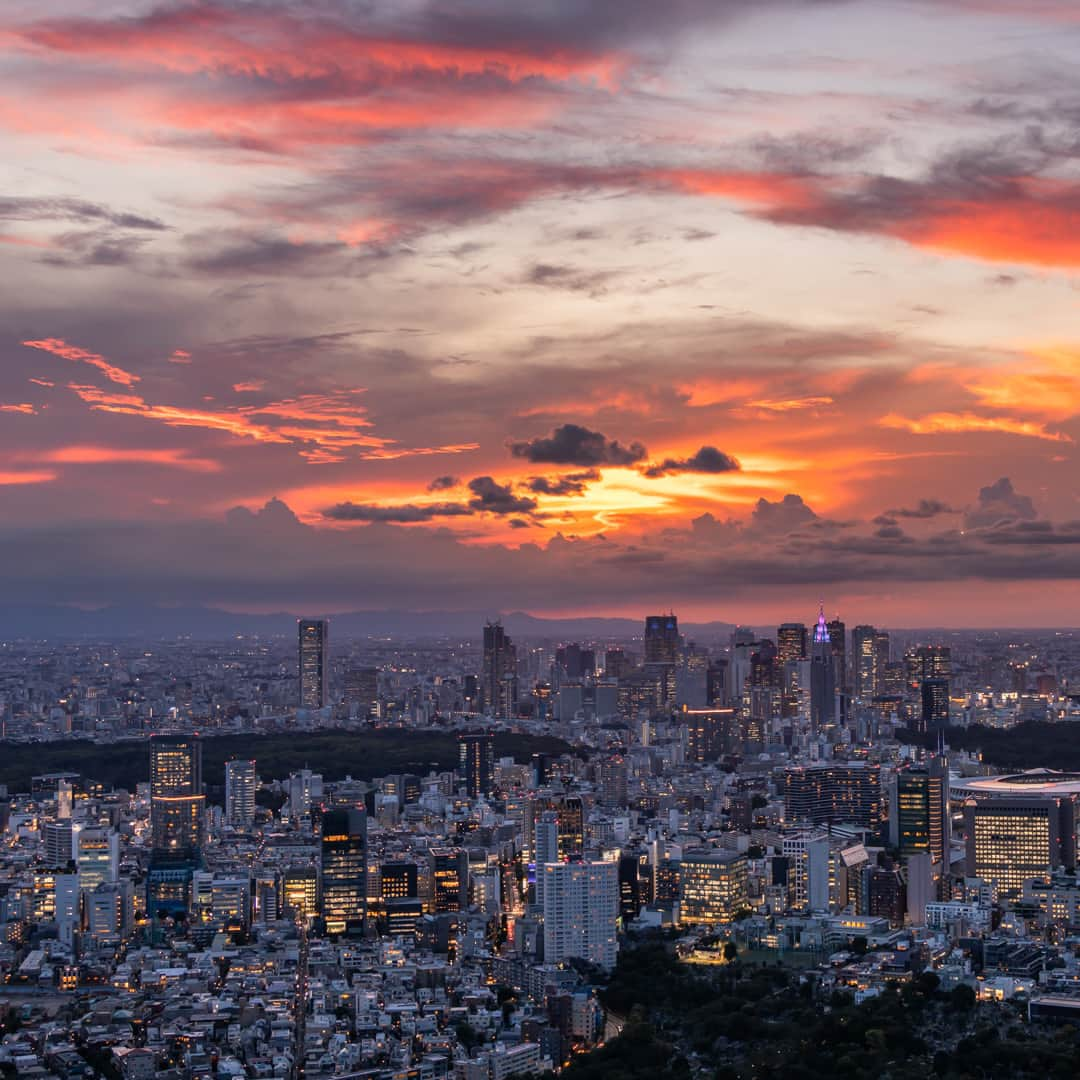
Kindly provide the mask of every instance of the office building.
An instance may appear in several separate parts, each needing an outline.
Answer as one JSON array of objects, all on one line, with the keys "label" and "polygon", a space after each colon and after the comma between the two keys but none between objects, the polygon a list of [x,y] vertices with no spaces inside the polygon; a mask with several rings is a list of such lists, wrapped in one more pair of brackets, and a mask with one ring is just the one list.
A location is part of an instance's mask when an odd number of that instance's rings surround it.
[{"label": "office building", "polygon": [[833,644],[822,607],[813,635],[810,662],[810,710],[812,731],[817,732],[835,723],[837,702],[836,661]]},{"label": "office building", "polygon": [[383,900],[414,898],[418,897],[418,866],[411,862],[394,861],[383,863],[380,868],[380,893]]},{"label": "office building", "polygon": [[517,653],[513,642],[506,634],[501,622],[496,621],[485,624],[483,635],[483,648],[482,673],[480,690],[482,710],[491,716],[502,718],[512,717],[516,714],[518,697],[517,676]]},{"label": "office building", "polygon": [[546,811],[541,813],[534,826],[534,861],[538,870],[545,864],[561,861],[559,851],[559,814],[554,811]]},{"label": "office building", "polygon": [[837,688],[846,689],[850,686],[848,667],[846,628],[845,624],[838,617],[827,622],[827,630],[833,653]]},{"label": "office building", "polygon": [[255,760],[231,760],[225,764],[225,816],[228,823],[237,828],[246,828],[251,826],[255,819],[256,765]]},{"label": "office building", "polygon": [[782,854],[787,863],[787,882],[789,903],[793,909],[802,911],[825,912],[830,911],[832,866],[830,841],[828,835],[817,833],[802,833],[784,837],[782,844]]},{"label": "office building", "polygon": [[918,692],[924,682],[929,679],[941,679],[948,683],[952,676],[951,648],[943,645],[921,645],[908,650],[905,654],[904,663],[907,688],[913,692]]},{"label": "office building", "polygon": [[889,817],[890,841],[904,857],[926,852],[937,873],[947,869],[945,862],[948,856],[950,840],[949,783],[947,762],[941,757],[933,759],[926,768],[909,767],[898,771],[893,782],[892,804]]},{"label": "office building", "polygon": [[467,854],[462,848],[435,848],[430,851],[430,866],[432,889],[431,910],[437,914],[460,911],[467,907],[468,863]]},{"label": "office building", "polygon": [[678,871],[680,886],[680,920],[688,924],[715,924],[731,922],[738,911],[747,906],[747,863],[745,855],[740,853],[704,848],[685,851]]},{"label": "office building", "polygon": [[535,833],[535,823],[544,812],[553,811],[558,815],[558,858],[563,861],[580,859],[584,851],[584,804],[580,796],[572,795],[541,795],[531,801],[531,820],[533,824],[530,833]]},{"label": "office building", "polygon": [[644,632],[644,672],[656,681],[656,708],[662,711],[670,711],[676,707],[676,676],[681,650],[681,637],[679,633],[677,617],[673,614],[646,616]]},{"label": "office building", "polygon": [[63,870],[73,859],[73,826],[70,818],[45,822],[42,828],[43,851],[46,865],[49,869]]},{"label": "office building", "polygon": [[724,754],[735,751],[739,734],[736,710],[731,708],[690,708],[684,706],[678,717],[686,729],[686,760],[699,764],[718,761]]},{"label": "office building", "polygon": [[119,835],[111,829],[95,827],[84,827],[76,830],[74,842],[80,887],[84,893],[93,891],[100,885],[114,884],[118,881],[119,867]]},{"label": "office building", "polygon": [[889,661],[890,645],[888,634],[867,625],[862,625],[854,628],[852,632],[852,663],[853,688],[855,696],[865,701],[881,695],[884,691],[885,667]]},{"label": "office building", "polygon": [[362,720],[379,715],[378,669],[373,667],[363,667],[349,670],[345,676],[344,701],[351,715]]},{"label": "office building", "polygon": [[299,678],[299,705],[301,709],[320,710],[330,704],[329,679],[328,624],[325,619],[298,620]]},{"label": "office building", "polygon": [[358,808],[328,810],[322,816],[321,853],[321,907],[327,935],[359,935],[363,933],[366,916],[367,858],[367,823],[365,810]]},{"label": "office building", "polygon": [[471,799],[491,795],[494,785],[494,735],[490,733],[458,735],[459,765],[459,772],[465,782],[468,795]]},{"label": "office building", "polygon": [[315,915],[318,909],[318,870],[313,866],[293,866],[285,869],[281,875],[281,907],[283,914],[290,915],[295,919],[303,921]]},{"label": "office building", "polygon": [[626,807],[628,797],[628,768],[625,758],[620,754],[615,754],[605,759],[599,767],[600,793],[603,804],[608,807]]},{"label": "office building", "polygon": [[548,965],[560,964],[575,958],[583,959],[605,970],[613,968],[616,960],[617,946],[616,932],[619,909],[618,864],[606,862],[549,863],[537,870],[537,890],[544,916],[544,962]]},{"label": "office building", "polygon": [[807,627],[803,623],[787,622],[778,627],[776,640],[777,658],[781,665],[788,663],[805,659],[809,657]]},{"label": "office building", "polygon": [[784,770],[785,820],[789,822],[808,822],[816,824],[841,823],[852,824],[873,830],[878,828],[882,819],[882,798],[880,766],[874,763],[830,761],[815,765],[790,767]]},{"label": "office building", "polygon": [[198,736],[155,736],[150,739],[151,865],[198,865],[204,841],[205,801],[202,780],[202,745]]},{"label": "office building", "polygon": [[949,725],[950,713],[949,683],[947,679],[935,678],[928,678],[921,683],[921,708],[916,729],[924,733],[940,730]]}]

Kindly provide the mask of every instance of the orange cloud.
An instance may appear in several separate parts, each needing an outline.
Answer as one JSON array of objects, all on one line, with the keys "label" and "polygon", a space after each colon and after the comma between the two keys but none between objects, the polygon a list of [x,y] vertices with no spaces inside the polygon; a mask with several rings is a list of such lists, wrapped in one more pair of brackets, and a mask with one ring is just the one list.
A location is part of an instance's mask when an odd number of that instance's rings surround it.
[{"label": "orange cloud", "polygon": [[56,384],[49,380],[32,377],[27,380],[34,384],[47,388],[53,388]]},{"label": "orange cloud", "polygon": [[961,413],[939,412],[919,418],[909,418],[894,414],[888,414],[877,421],[883,427],[904,430],[921,435],[984,432],[993,432],[1037,438],[1057,442],[1073,442],[1071,438],[1064,433],[1048,431],[1043,423],[1007,417],[987,417],[968,412]]},{"label": "orange cloud", "polygon": [[40,340],[28,340],[21,342],[25,346],[42,350],[75,362],[85,363],[100,370],[109,380],[120,385],[131,386],[140,381],[140,377],[110,363],[100,355],[70,344],[59,338],[48,338]]},{"label": "orange cloud", "polygon": [[174,467],[189,471],[208,473],[221,471],[221,464],[210,459],[189,457],[184,449],[133,449],[91,445],[75,445],[56,449],[40,455],[40,460],[57,464],[150,464]]},{"label": "orange cloud", "polygon": [[784,413],[808,409],[821,408],[834,404],[834,398],[826,396],[809,396],[811,397],[780,399],[762,399],[745,402],[747,407],[771,412]]},{"label": "orange cloud", "polygon": [[0,404],[0,412],[25,414],[28,415],[35,415],[36,411],[34,405],[27,403],[19,404]]},{"label": "orange cloud", "polygon": [[234,392],[240,393],[257,392],[263,389],[265,385],[265,380],[253,380],[251,381],[234,383],[232,387]]},{"label": "orange cloud", "polygon": [[191,353],[186,350],[177,348],[173,351],[168,358],[169,362],[179,364],[187,364],[191,363]]},{"label": "orange cloud", "polygon": [[36,471],[0,471],[0,486],[26,485],[53,482],[57,477],[57,473],[50,471],[40,470]]}]

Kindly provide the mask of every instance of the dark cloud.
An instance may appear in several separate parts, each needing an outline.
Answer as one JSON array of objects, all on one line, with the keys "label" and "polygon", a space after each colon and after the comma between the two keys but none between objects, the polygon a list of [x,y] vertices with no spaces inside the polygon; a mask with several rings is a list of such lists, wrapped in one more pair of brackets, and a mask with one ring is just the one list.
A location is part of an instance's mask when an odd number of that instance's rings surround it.
[{"label": "dark cloud", "polygon": [[516,495],[509,485],[501,485],[489,476],[481,476],[470,480],[468,486],[475,496],[468,504],[473,510],[500,515],[529,513],[536,509],[537,503],[535,499]]},{"label": "dark cloud", "polygon": [[158,219],[116,210],[99,204],[76,198],[44,198],[5,196],[0,198],[0,219],[13,221],[50,220],[86,223],[103,223],[123,229],[158,231],[166,230],[167,226]]},{"label": "dark cloud", "polygon": [[510,443],[510,450],[514,457],[522,458],[536,464],[575,465],[585,467],[604,465],[625,466],[641,461],[647,456],[647,449],[638,441],[625,446],[599,433],[575,424],[565,424],[556,428],[550,436],[536,438],[529,441]]},{"label": "dark cloud", "polygon": [[473,512],[469,507],[461,504],[445,503],[420,505],[408,504],[393,506],[385,506],[344,502],[323,511],[323,516],[327,519],[346,522],[420,523],[447,517],[471,516]]},{"label": "dark cloud", "polygon": [[445,475],[434,478],[428,485],[427,490],[433,492],[451,489],[460,484],[460,478],[452,475]]},{"label": "dark cloud", "polygon": [[341,271],[343,258],[350,250],[346,244],[335,242],[297,242],[272,234],[247,234],[235,232],[226,234],[204,233],[186,239],[190,254],[186,261],[187,268],[200,273],[227,275],[279,275],[316,272],[337,273]]},{"label": "dark cloud", "polygon": [[691,472],[695,473],[718,474],[740,470],[741,466],[736,459],[712,446],[703,446],[688,458],[682,459],[668,458],[659,463],[653,464],[643,470],[645,477],[656,478],[671,473]]},{"label": "dark cloud", "polygon": [[594,469],[562,475],[554,478],[538,476],[530,477],[526,482],[525,486],[534,493],[558,496],[581,495],[585,492],[589,483],[600,479],[600,473]]},{"label": "dark cloud", "polygon": [[895,518],[918,519],[931,519],[944,514],[950,514],[959,512],[940,500],[923,498],[912,508],[904,508],[892,509],[886,512],[887,516]]},{"label": "dark cloud", "polygon": [[581,292],[594,296],[602,294],[606,286],[619,275],[617,271],[599,270],[591,271],[566,264],[534,263],[527,270],[521,279],[525,284],[574,292]]},{"label": "dark cloud", "polygon": [[775,534],[788,534],[801,527],[819,520],[818,516],[804,501],[800,494],[788,493],[780,501],[771,501],[760,497],[751,516],[751,528],[764,533]]},{"label": "dark cloud", "polygon": [[1031,498],[1016,492],[1009,477],[1002,477],[994,483],[980,489],[977,505],[965,515],[965,526],[969,529],[992,527],[1011,522],[1026,522],[1035,520],[1038,515]]}]

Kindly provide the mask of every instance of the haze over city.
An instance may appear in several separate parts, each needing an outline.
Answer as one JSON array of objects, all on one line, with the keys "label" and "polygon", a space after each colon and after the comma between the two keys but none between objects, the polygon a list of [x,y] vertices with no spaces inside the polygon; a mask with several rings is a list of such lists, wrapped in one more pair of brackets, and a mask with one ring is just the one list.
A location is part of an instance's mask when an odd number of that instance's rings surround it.
[{"label": "haze over city", "polygon": [[204,606],[243,612],[468,611],[640,616],[642,608],[677,610],[685,620],[767,623],[817,612],[897,626],[1075,626],[1080,520],[1077,504],[1077,292],[1076,6],[1064,0],[545,2],[102,3],[8,0],[0,14],[0,170],[0,452],[4,454],[0,589],[7,605]]}]

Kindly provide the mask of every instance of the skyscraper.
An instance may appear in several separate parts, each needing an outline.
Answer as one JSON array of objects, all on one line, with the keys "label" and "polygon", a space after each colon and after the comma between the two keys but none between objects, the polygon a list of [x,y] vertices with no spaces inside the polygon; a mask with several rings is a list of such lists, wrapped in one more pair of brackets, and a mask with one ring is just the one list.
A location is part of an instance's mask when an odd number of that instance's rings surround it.
[{"label": "skyscraper", "polygon": [[828,634],[832,649],[835,665],[837,687],[841,689],[850,687],[847,659],[846,627],[843,621],[837,617],[827,623]]},{"label": "skyscraper", "polygon": [[672,710],[676,703],[676,672],[682,643],[675,614],[647,616],[645,620],[644,641],[645,672],[657,680],[657,707],[662,710]]},{"label": "skyscraper", "polygon": [[856,696],[864,700],[869,700],[883,693],[885,667],[889,659],[889,634],[867,625],[862,625],[854,628],[852,632],[852,656],[853,688]]},{"label": "skyscraper", "polygon": [[815,627],[811,649],[810,686],[811,710],[811,728],[816,732],[834,723],[836,718],[836,665],[831,637],[822,607]]},{"label": "skyscraper", "polygon": [[490,715],[505,718],[513,716],[517,708],[517,658],[516,649],[500,622],[496,620],[485,625],[483,637],[483,666],[480,691],[482,697],[481,708]]},{"label": "skyscraper", "polygon": [[684,853],[679,871],[681,891],[681,920],[693,924],[714,924],[731,922],[736,912],[747,905],[747,862],[744,854],[713,849],[694,849]]},{"label": "skyscraper", "polygon": [[197,864],[203,844],[205,799],[202,784],[202,745],[197,736],[156,736],[150,739],[150,775],[152,862],[159,865],[164,863]]},{"label": "skyscraper", "polygon": [[328,621],[321,620],[298,620],[299,678],[300,683],[299,704],[302,709],[323,709],[329,702]]},{"label": "skyscraper", "polygon": [[790,822],[809,822],[817,824],[846,823],[875,829],[881,821],[882,798],[880,766],[875,763],[830,761],[814,765],[788,767],[784,772],[785,821]]},{"label": "skyscraper", "polygon": [[176,914],[190,910],[192,897],[192,878],[201,863],[205,823],[205,798],[202,785],[202,746],[197,736],[154,736],[150,742],[151,850],[146,886],[147,910],[152,917],[162,914]]},{"label": "skyscraper", "polygon": [[83,827],[75,833],[75,848],[80,889],[84,892],[91,892],[100,885],[117,883],[119,867],[119,836],[114,830],[103,828]]},{"label": "skyscraper", "polygon": [[777,631],[777,649],[778,659],[781,664],[808,658],[809,653],[807,627],[801,623],[788,622],[781,625]]},{"label": "skyscraper", "polygon": [[926,678],[921,685],[921,707],[917,728],[923,733],[941,730],[949,725],[950,713],[949,680],[940,678]]},{"label": "skyscraper", "polygon": [[949,852],[950,824],[948,767],[944,758],[935,757],[927,768],[908,768],[897,771],[890,815],[890,840],[902,855],[909,856],[923,852],[928,853],[932,864],[942,869]]},{"label": "skyscraper", "polygon": [[246,828],[253,823],[255,814],[256,773],[254,760],[231,760],[225,764],[225,797],[226,801],[225,814],[228,823],[239,828]]},{"label": "skyscraper", "polygon": [[367,824],[365,810],[358,808],[328,810],[323,814],[321,844],[322,912],[328,935],[361,935],[364,930],[367,896]]},{"label": "skyscraper", "polygon": [[467,792],[470,798],[491,795],[494,785],[494,735],[490,733],[473,733],[458,735],[459,761],[459,771],[466,783]]},{"label": "skyscraper", "polygon": [[608,971],[614,966],[617,952],[616,926],[619,909],[618,863],[612,862],[589,862],[585,863],[547,863],[537,871],[537,890],[544,914],[544,959],[546,964],[557,964],[580,957]]},{"label": "skyscraper", "polygon": [[737,712],[734,708],[690,708],[684,707],[678,719],[686,725],[687,749],[687,760],[698,764],[717,761],[723,754],[732,752],[735,748],[735,742],[738,737]]},{"label": "skyscraper", "polygon": [[432,909],[437,913],[453,912],[463,909],[467,903],[468,859],[465,850],[459,847],[430,849],[430,860],[432,883]]},{"label": "skyscraper", "polygon": [[355,709],[357,718],[363,719],[376,715],[378,708],[378,669],[373,667],[363,667],[350,670],[345,676],[345,703],[351,710]]}]

